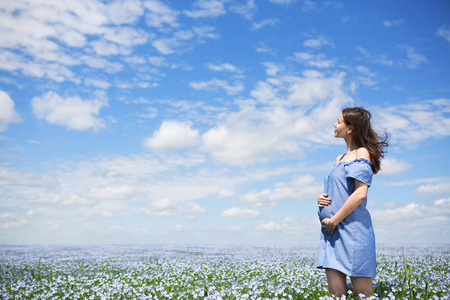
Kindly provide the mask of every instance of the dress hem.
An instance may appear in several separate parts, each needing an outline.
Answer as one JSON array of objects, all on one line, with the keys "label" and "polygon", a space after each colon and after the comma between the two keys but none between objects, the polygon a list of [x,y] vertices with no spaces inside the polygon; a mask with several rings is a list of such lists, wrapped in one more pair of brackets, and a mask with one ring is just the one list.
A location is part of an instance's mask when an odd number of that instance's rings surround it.
[{"label": "dress hem", "polygon": [[366,275],[353,275],[346,271],[344,271],[341,269],[335,267],[317,266],[318,269],[331,269],[336,270],[346,275],[346,276],[353,277],[369,278],[373,278],[376,277],[376,273],[374,276]]}]

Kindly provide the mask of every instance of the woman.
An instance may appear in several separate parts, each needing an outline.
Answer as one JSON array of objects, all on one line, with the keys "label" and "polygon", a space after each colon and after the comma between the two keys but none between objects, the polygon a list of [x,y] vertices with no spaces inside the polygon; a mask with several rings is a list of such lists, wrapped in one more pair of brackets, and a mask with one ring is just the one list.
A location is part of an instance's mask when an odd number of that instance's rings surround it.
[{"label": "woman", "polygon": [[354,108],[345,108],[334,125],[335,129],[334,134],[336,138],[343,138],[347,146],[347,152],[336,158],[336,163],[327,173],[324,183],[324,193],[318,196],[319,216],[322,226],[317,262],[317,268],[325,268],[330,293],[339,297],[347,294],[346,278],[350,275],[355,295],[363,294],[367,296],[372,295],[372,277],[375,277],[376,269],[375,239],[370,215],[366,208],[368,187],[371,185],[372,175],[377,173],[380,169],[380,161],[384,153],[384,147],[388,147],[387,134],[382,139],[373,129],[370,122],[371,113],[362,108],[356,107]]}]

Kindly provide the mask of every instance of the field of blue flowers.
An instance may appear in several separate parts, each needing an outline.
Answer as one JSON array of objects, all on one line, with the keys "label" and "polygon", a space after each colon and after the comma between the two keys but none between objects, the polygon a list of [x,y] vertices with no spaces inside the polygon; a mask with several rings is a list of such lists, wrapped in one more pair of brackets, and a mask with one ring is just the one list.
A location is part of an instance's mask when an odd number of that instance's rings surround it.
[{"label": "field of blue flowers", "polygon": [[[154,246],[127,246],[109,245],[105,246],[0,246],[0,298],[5,299],[278,299],[333,299],[328,293],[324,271],[315,268],[316,245],[306,246],[197,246],[162,245]],[[377,276],[374,280],[374,295],[369,299],[450,299],[450,244],[442,245],[377,245]],[[349,282],[349,299],[354,299]]]}]

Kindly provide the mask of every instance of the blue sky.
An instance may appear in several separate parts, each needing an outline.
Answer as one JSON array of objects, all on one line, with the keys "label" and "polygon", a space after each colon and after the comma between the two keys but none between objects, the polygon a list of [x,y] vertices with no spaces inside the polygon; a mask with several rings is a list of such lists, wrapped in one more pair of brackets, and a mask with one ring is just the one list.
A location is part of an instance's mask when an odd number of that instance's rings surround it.
[{"label": "blue sky", "polygon": [[450,142],[450,3],[446,1],[381,1],[217,0],[171,1],[148,0],[88,1],[17,0],[0,2],[0,244],[190,243],[279,244],[317,243],[319,236],[316,196],[322,191],[323,176],[338,155],[346,151],[344,142],[333,137],[333,125],[343,107],[362,106],[373,112],[372,122],[379,131],[387,130],[391,136],[391,143],[380,173],[375,176],[368,200],[378,242],[450,242],[450,180],[448,152]]}]

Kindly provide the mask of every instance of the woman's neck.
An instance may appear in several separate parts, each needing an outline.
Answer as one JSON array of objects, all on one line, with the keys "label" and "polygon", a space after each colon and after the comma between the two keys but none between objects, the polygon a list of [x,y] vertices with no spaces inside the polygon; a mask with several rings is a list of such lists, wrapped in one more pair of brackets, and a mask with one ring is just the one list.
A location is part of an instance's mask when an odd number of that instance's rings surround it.
[{"label": "woman's neck", "polygon": [[351,138],[347,139],[345,139],[345,141],[347,145],[347,153],[349,153],[353,152],[359,148],[359,147],[354,144]]}]

